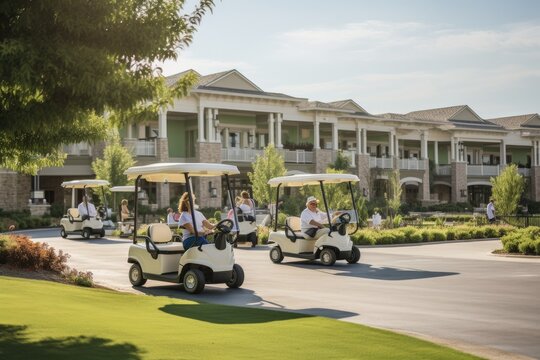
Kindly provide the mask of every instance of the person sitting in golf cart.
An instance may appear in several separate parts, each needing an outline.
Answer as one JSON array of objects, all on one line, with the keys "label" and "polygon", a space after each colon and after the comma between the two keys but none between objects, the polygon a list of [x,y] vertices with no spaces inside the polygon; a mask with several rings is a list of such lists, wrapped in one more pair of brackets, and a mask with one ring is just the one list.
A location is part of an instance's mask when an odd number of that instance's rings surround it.
[{"label": "person sitting in golf cart", "polygon": [[170,225],[177,225],[178,223],[179,217],[180,215],[174,212],[172,208],[168,208],[167,211],[167,224]]},{"label": "person sitting in golf cart", "polygon": [[194,222],[192,218],[190,202],[189,201],[188,193],[185,192],[180,199],[179,206],[180,217],[178,222],[180,227],[183,227],[183,235],[182,237],[184,249],[186,250],[195,245],[207,244],[206,235],[212,232],[215,226],[209,222],[201,212],[197,210],[194,210],[195,218],[195,225],[197,229],[198,237],[197,239],[195,235]]},{"label": "person sitting in golf cart", "polygon": [[127,199],[123,199],[121,202],[121,221],[123,222],[129,219],[132,219],[131,213],[128,207],[128,201]]},{"label": "person sitting in golf cart", "polygon": [[247,218],[248,221],[254,221],[255,219],[255,204],[254,200],[250,198],[249,193],[246,191],[242,191],[241,194],[241,200],[244,207],[242,210]]},{"label": "person sitting in golf cart", "polygon": [[317,239],[324,235],[329,233],[329,229],[324,226],[323,223],[328,223],[327,215],[323,212],[318,209],[317,205],[319,201],[315,196],[308,196],[306,203],[306,209],[303,210],[300,217],[301,219],[301,228],[302,232],[311,238]]},{"label": "person sitting in golf cart", "polygon": [[97,216],[97,211],[94,205],[89,200],[88,196],[84,194],[83,199],[83,200],[78,206],[78,211],[81,217],[82,220]]}]

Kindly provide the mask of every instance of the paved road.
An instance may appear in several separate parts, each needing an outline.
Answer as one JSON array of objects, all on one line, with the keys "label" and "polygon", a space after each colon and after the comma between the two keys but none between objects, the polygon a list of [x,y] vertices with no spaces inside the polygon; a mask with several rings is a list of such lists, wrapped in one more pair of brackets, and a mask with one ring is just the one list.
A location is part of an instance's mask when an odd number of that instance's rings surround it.
[{"label": "paved road", "polygon": [[223,285],[208,285],[202,294],[195,296],[187,294],[177,285],[150,281],[140,290],[131,287],[127,274],[130,265],[126,262],[130,240],[103,239],[99,240],[63,239],[57,236],[58,230],[27,232],[37,241],[44,241],[71,254],[70,264],[78,269],[93,271],[96,282],[120,290],[224,304],[273,308],[325,316],[352,322],[409,333],[491,358],[518,358],[519,354],[540,359],[540,259],[498,257],[490,254],[491,250],[502,247],[498,241],[461,242],[412,246],[361,248],[362,256],[359,264],[349,265],[340,260],[332,267],[288,258],[280,265],[271,264],[267,247],[239,248],[235,251],[236,260],[245,269],[246,279],[242,289],[232,290]]}]

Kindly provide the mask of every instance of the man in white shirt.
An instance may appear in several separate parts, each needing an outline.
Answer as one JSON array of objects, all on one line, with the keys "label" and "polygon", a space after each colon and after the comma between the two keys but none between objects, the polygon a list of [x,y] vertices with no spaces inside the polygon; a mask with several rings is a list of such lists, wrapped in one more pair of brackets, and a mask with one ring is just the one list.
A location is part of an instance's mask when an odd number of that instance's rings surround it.
[{"label": "man in white shirt", "polygon": [[78,210],[80,215],[83,220],[90,217],[95,217],[97,216],[97,212],[95,206],[88,200],[88,196],[84,195],[83,197],[83,201],[78,205]]},{"label": "man in white shirt", "polygon": [[306,205],[306,209],[303,210],[301,214],[301,228],[302,232],[311,238],[317,239],[326,234],[328,234],[330,229],[325,227],[323,224],[328,223],[327,214],[321,211],[317,208],[318,200],[313,196],[307,197]]},{"label": "man in white shirt", "polygon": [[491,199],[487,206],[486,212],[489,224],[490,223],[494,223],[496,219],[495,216],[495,209],[494,204],[495,200],[493,199]]}]

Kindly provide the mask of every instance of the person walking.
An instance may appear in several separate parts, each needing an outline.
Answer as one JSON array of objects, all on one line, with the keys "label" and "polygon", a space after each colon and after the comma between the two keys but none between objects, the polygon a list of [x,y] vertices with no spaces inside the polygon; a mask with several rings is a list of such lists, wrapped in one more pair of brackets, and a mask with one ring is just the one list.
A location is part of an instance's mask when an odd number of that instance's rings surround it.
[{"label": "person walking", "polygon": [[495,207],[494,205],[495,201],[492,197],[490,200],[490,201],[487,206],[486,213],[488,220],[489,223],[491,224],[495,222],[496,220],[495,211]]}]

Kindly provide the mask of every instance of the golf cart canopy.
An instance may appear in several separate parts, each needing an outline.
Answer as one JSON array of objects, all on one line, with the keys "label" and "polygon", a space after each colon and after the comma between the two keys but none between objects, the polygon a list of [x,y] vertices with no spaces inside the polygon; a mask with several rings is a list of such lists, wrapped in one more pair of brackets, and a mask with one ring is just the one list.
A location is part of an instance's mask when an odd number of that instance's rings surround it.
[{"label": "golf cart canopy", "polygon": [[135,190],[135,186],[133,185],[127,185],[125,186],[115,186],[111,188],[110,189],[111,192],[134,192]]},{"label": "golf cart canopy", "polygon": [[280,184],[285,187],[298,187],[306,185],[319,185],[321,181],[326,184],[332,184],[352,182],[358,182],[359,178],[355,175],[349,174],[340,174],[327,173],[323,174],[302,174],[287,176],[278,177],[270,179],[267,183],[272,187],[276,187]]},{"label": "golf cart canopy", "polygon": [[139,176],[149,182],[162,182],[185,183],[185,178],[184,173],[189,173],[189,177],[206,177],[241,174],[236,166],[223,164],[209,163],[158,163],[148,165],[131,167],[124,172],[130,180],[135,179]]},{"label": "golf cart canopy", "polygon": [[76,180],[64,182],[61,185],[62,187],[67,188],[74,189],[93,188],[105,186],[109,186],[109,182],[106,180],[88,179],[84,179],[86,180]]}]

